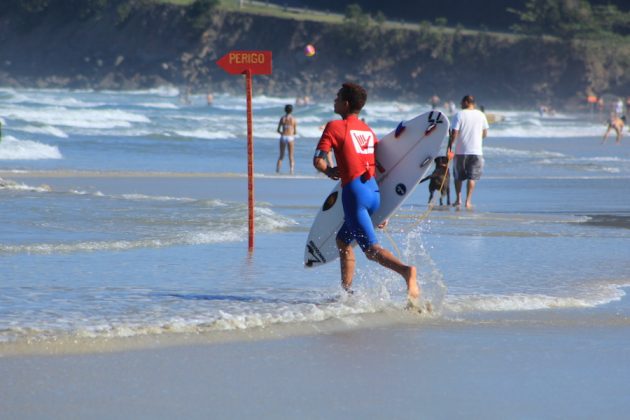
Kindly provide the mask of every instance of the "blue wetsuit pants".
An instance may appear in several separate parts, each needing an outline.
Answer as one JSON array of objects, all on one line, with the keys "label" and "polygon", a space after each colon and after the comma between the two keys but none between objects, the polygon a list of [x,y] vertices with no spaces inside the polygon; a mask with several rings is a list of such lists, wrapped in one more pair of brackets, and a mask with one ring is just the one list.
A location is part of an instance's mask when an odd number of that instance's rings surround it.
[{"label": "blue wetsuit pants", "polygon": [[366,181],[362,181],[362,177],[358,177],[342,188],[342,201],[345,219],[343,224],[336,237],[348,245],[355,239],[364,252],[372,245],[378,243],[372,221],[370,217],[378,208],[380,204],[380,193],[379,188],[374,177]]}]

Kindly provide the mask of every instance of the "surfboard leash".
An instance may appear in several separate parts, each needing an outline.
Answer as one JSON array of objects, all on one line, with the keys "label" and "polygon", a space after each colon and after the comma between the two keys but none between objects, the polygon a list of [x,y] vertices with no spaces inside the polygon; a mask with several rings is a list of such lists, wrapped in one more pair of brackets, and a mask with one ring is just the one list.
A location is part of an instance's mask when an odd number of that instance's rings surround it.
[{"label": "surfboard leash", "polygon": [[[416,228],[419,224],[429,216],[435,206],[434,202],[438,199],[435,197],[428,205],[427,209],[420,215],[416,217],[409,230],[411,231]],[[401,253],[393,238],[388,231],[386,225],[383,229],[384,233],[389,240],[396,253],[397,256],[400,260],[401,256]],[[445,175],[442,180],[439,190],[439,196],[441,196],[444,187],[448,176]],[[454,159],[452,158],[447,161],[446,173],[448,174],[450,167],[451,163]],[[447,155],[448,158],[448,152]]]}]

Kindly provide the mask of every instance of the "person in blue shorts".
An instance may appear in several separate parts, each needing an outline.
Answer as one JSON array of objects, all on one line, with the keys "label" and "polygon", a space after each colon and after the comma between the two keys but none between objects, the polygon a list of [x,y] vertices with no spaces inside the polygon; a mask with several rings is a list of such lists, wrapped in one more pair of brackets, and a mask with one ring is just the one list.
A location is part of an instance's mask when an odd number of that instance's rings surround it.
[{"label": "person in blue shorts", "polygon": [[[355,256],[352,244],[355,240],[368,258],[398,273],[406,280],[409,302],[417,305],[420,293],[417,281],[416,267],[404,264],[389,251],[379,245],[370,216],[377,210],[380,204],[380,193],[375,178],[375,150],[378,140],[372,129],[359,119],[359,114],[367,99],[367,93],[363,87],[352,83],[345,83],[338,92],[334,104],[334,112],[340,115],[342,119],[329,122],[326,126],[317,147],[313,162],[316,169],[334,180],[342,179],[342,201],[344,212],[344,222],[336,238],[337,245],[339,249],[342,287],[350,292],[355,269]],[[333,150],[338,167],[330,167],[327,159],[328,153]]]}]

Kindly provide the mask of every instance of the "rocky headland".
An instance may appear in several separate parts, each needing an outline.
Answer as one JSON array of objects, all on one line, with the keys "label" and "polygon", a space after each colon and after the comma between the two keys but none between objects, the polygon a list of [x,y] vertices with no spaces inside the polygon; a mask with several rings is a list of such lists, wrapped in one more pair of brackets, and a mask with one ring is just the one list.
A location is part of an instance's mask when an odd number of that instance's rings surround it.
[{"label": "rocky headland", "polygon": [[[167,85],[190,88],[194,91],[243,92],[243,78],[227,75],[216,64],[216,60],[231,50],[271,50],[273,54],[273,75],[256,77],[254,87],[257,94],[294,96],[308,95],[329,100],[342,81],[355,80],[365,85],[373,97],[407,99],[424,101],[433,94],[456,100],[466,93],[473,93],[486,104],[532,106],[541,102],[559,107],[582,103],[588,92],[630,94],[630,76],[623,73],[628,61],[611,48],[605,48],[605,44],[545,37],[533,37],[421,25],[411,29],[393,29],[373,24],[362,26],[350,22],[339,24],[287,19],[220,10],[214,11],[203,27],[193,26],[187,8],[175,5],[143,3],[123,13],[115,7],[82,19],[62,14],[48,13],[31,20],[10,9],[0,10],[0,86],[51,88],[138,89]],[[304,55],[304,46],[308,44],[316,45],[317,53],[312,58]]]}]

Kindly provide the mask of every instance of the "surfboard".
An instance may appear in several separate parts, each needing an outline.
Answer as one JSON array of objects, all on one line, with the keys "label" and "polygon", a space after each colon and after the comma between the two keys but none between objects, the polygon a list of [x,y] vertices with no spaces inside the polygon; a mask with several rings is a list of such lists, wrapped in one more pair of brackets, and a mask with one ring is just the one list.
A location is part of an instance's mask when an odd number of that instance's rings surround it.
[{"label": "surfboard", "polygon": [[[449,119],[439,111],[431,111],[419,115],[408,121],[402,121],[395,130],[383,137],[379,142],[376,153],[376,177],[381,196],[381,203],[379,208],[371,217],[375,226],[381,224],[393,214],[396,210],[411,194],[418,184],[431,168],[434,158],[438,156],[444,140],[449,129]],[[326,198],[314,220],[307,239],[304,255],[304,264],[309,268],[333,261],[339,257],[336,242],[336,235],[343,224],[344,218],[341,196],[341,182],[338,183]]]}]

